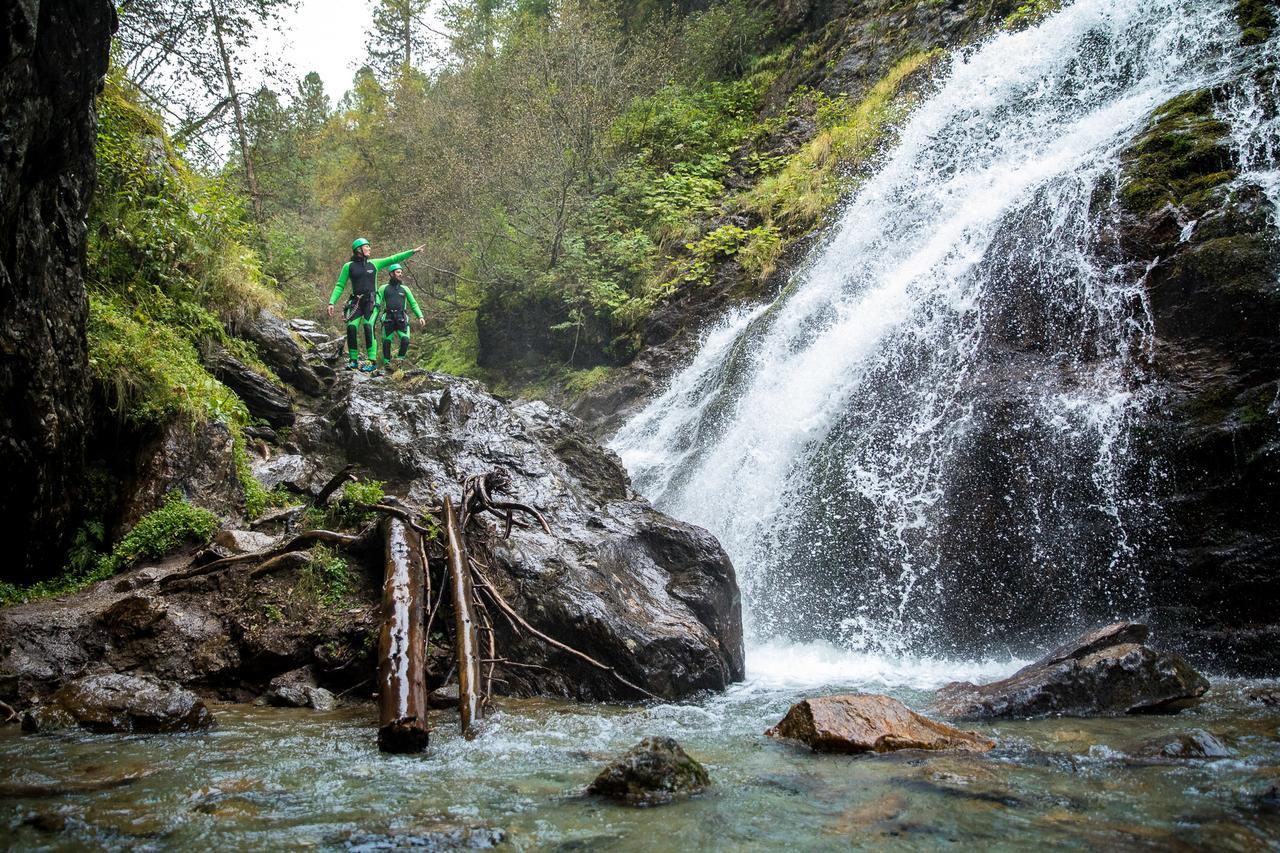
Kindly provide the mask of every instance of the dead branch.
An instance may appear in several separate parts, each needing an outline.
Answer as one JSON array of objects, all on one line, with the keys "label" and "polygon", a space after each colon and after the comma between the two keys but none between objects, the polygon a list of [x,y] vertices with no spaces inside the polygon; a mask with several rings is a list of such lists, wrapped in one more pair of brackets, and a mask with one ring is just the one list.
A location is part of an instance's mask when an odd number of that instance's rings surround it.
[{"label": "dead branch", "polygon": [[298,551],[290,551],[265,561],[248,573],[248,579],[254,579],[266,574],[283,569],[299,568],[311,562],[311,557]]},{"label": "dead branch", "polygon": [[420,752],[428,746],[427,699],[425,684],[426,646],[421,634],[423,627],[423,573],[421,541],[417,534],[398,518],[385,520],[385,578],[383,588],[383,620],[379,634],[378,687],[380,714],[378,744],[381,751],[399,753]]},{"label": "dead branch", "polygon": [[361,540],[360,536],[346,534],[320,529],[314,529],[300,533],[287,543],[276,548],[265,551],[234,555],[222,558],[188,571],[169,575],[161,579],[159,583],[162,588],[189,579],[214,573],[232,565],[247,562],[266,561],[291,551],[300,550],[317,542],[323,542],[343,547],[349,547]]},{"label": "dead branch", "polygon": [[508,537],[513,523],[523,525],[513,519],[513,512],[520,512],[533,516],[547,534],[551,534],[551,528],[541,512],[526,504],[514,502],[493,500],[492,494],[506,491],[510,486],[510,477],[503,469],[495,469],[494,471],[469,477],[463,482],[463,498],[461,508],[461,522],[464,528],[471,518],[487,511],[504,520],[506,524],[504,538]]},{"label": "dead branch", "polygon": [[474,592],[471,586],[471,573],[461,526],[449,497],[444,498],[444,512],[452,595],[455,618],[455,647],[457,658],[461,726],[465,738],[474,737],[472,722],[480,713],[477,693],[480,679],[477,653],[476,620],[474,614]]},{"label": "dead branch", "polygon": [[355,464],[348,464],[329,480],[317,495],[314,502],[317,507],[325,507],[333,493],[348,481],[354,481],[356,478],[354,474]]},{"label": "dead branch", "polygon": [[620,674],[614,668],[600,662],[588,655],[554,639],[536,629],[520,616],[505,600],[480,572],[473,562],[470,568],[477,576],[496,605],[531,634],[551,646],[578,658],[589,664],[610,674],[621,683],[648,697],[662,702],[662,698],[629,681]]}]

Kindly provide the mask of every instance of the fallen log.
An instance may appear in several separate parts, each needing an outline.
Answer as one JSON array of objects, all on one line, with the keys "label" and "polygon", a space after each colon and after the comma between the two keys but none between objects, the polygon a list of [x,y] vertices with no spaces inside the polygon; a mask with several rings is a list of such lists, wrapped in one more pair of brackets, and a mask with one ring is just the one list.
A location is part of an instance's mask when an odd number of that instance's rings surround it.
[{"label": "fallen log", "polygon": [[395,753],[420,752],[427,747],[429,739],[425,678],[424,595],[424,578],[426,571],[419,535],[401,520],[389,517],[384,523],[386,563],[383,591],[383,619],[379,637],[378,672],[380,723],[377,742],[381,751]]},{"label": "fallen log", "polygon": [[450,499],[444,497],[444,510],[450,580],[455,620],[455,642],[459,691],[459,705],[462,732],[466,738],[474,737],[472,723],[479,715],[480,670],[474,601],[469,560],[461,526]]}]

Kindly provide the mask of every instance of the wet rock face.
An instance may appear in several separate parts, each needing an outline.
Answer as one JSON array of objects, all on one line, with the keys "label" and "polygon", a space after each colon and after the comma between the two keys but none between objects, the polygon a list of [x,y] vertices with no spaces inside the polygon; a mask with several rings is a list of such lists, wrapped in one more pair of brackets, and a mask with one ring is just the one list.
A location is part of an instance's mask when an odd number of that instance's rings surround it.
[{"label": "wet rock face", "polygon": [[[1275,673],[1274,647],[1280,636],[1280,530],[1272,517],[1280,501],[1280,421],[1275,402],[1280,391],[1280,247],[1274,238],[1273,208],[1260,187],[1234,181],[1239,171],[1227,125],[1217,117],[1239,83],[1179,95],[1158,109],[1135,144],[1123,156],[1122,207],[1114,233],[1117,251],[1134,264],[1135,276],[1145,271],[1151,319],[1156,337],[1153,370],[1159,400],[1145,425],[1154,464],[1163,473],[1157,486],[1161,512],[1142,543],[1141,559],[1154,608],[1152,622],[1173,647],[1226,671],[1255,675]],[[1257,106],[1273,113],[1277,105],[1264,101]]]},{"label": "wet rock face", "polygon": [[44,731],[74,725],[96,732],[152,733],[197,731],[213,728],[213,716],[195,694],[174,684],[153,679],[113,673],[82,678],[65,685],[53,694],[46,703],[28,712],[23,718],[23,729],[27,731]]},{"label": "wet rock face", "polygon": [[264,420],[275,428],[292,426],[295,419],[292,402],[285,389],[232,356],[225,349],[217,348],[206,359],[206,365],[213,374],[235,392],[245,404],[252,417]]},{"label": "wet rock face", "polygon": [[706,790],[711,784],[710,776],[702,765],[686,753],[675,740],[669,737],[649,737],[609,764],[586,789],[587,794],[603,797],[631,805],[642,806],[659,805]]},{"label": "wet rock face", "polygon": [[[340,377],[338,425],[346,450],[375,478],[391,481],[417,503],[432,503],[443,489],[456,497],[461,479],[500,467],[512,475],[511,497],[543,510],[552,528],[551,536],[537,529],[519,529],[504,541],[499,523],[487,519],[491,546],[489,579],[507,600],[539,630],[596,658],[648,691],[667,698],[685,697],[699,690],[719,690],[744,676],[740,600],[733,567],[717,541],[705,530],[670,519],[631,492],[627,475],[614,455],[586,438],[581,422],[540,402],[506,405],[474,383],[433,374],[403,383]],[[515,692],[549,693],[588,699],[637,697],[611,676],[533,640],[509,635],[510,626],[497,619],[499,642],[511,659],[550,667],[550,672],[514,667],[504,675]]]},{"label": "wet rock face", "polygon": [[179,489],[191,503],[223,515],[237,515],[243,505],[244,495],[234,460],[232,434],[226,426],[216,421],[193,425],[171,423],[143,446],[134,465],[135,478],[126,485],[121,501],[122,529],[128,529],[146,513],[158,507],[169,490]]},{"label": "wet rock face", "polygon": [[26,582],[61,565],[73,511],[91,415],[85,324],[88,308],[82,280],[86,213],[95,178],[94,144],[96,129],[94,98],[108,63],[109,40],[115,28],[114,7],[108,0],[49,0],[6,4],[0,39],[0,294],[0,442],[8,474],[0,488],[0,500],[10,525],[25,532],[12,542],[0,579]]},{"label": "wet rock face", "polygon": [[263,308],[255,318],[236,331],[256,344],[264,360],[281,379],[308,395],[318,396],[324,393],[325,385],[312,366],[307,363],[305,353],[290,333],[289,327],[279,318]]},{"label": "wet rock face", "polygon": [[843,753],[887,752],[904,749],[949,750],[983,752],[993,748],[994,742],[973,732],[963,731],[916,714],[899,701],[883,695],[850,694],[806,699],[792,706],[782,721],[766,732],[768,736],[799,741],[815,751]]},{"label": "wet rock face", "polygon": [[980,686],[965,682],[954,682],[939,689],[932,710],[945,716],[969,719],[1057,715],[1072,716],[1116,716],[1135,713],[1176,712],[1206,693],[1210,683],[1176,654],[1158,652],[1144,645],[1147,628],[1131,623],[1118,623],[1087,634],[1003,680]]}]

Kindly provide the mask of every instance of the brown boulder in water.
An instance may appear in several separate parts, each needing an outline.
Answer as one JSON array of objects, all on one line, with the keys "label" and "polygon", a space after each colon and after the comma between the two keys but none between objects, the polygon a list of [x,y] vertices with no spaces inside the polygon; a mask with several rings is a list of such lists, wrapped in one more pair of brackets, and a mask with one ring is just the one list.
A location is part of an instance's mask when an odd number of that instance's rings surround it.
[{"label": "brown boulder in water", "polygon": [[899,701],[883,695],[850,694],[806,699],[792,706],[782,721],[764,733],[771,737],[793,739],[804,743],[815,751],[845,753],[888,752],[903,749],[986,751],[994,747],[994,742],[974,732],[964,731],[926,718],[912,711]]},{"label": "brown boulder in water", "polygon": [[980,686],[965,682],[948,683],[938,691],[932,710],[954,718],[1028,717],[1052,715],[1075,716],[1116,716],[1135,713],[1176,712],[1205,694],[1210,683],[1176,654],[1159,652],[1143,644],[1147,636],[1146,625],[1121,622],[1091,631],[1003,680]]},{"label": "brown boulder in water", "polygon": [[67,684],[51,695],[48,702],[26,713],[22,725],[24,731],[43,731],[76,725],[94,732],[126,732],[165,733],[203,730],[213,728],[214,720],[202,700],[193,693],[169,682],[117,673],[110,673],[85,677]]}]

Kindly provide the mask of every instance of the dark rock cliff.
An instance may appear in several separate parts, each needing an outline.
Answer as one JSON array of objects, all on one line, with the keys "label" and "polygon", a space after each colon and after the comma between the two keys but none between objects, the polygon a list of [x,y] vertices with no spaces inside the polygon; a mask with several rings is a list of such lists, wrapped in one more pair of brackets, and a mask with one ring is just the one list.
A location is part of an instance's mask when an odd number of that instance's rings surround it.
[{"label": "dark rock cliff", "polygon": [[0,578],[19,581],[61,561],[91,416],[85,325],[88,306],[82,280],[86,213],[94,182],[95,94],[108,65],[109,41],[115,27],[115,10],[107,0],[19,0],[5,5],[0,37],[0,441],[7,469],[0,495],[8,526],[24,532],[10,541],[11,555],[0,567]]},{"label": "dark rock cliff", "polygon": [[[1144,556],[1156,626],[1179,647],[1202,655],[1212,649],[1212,664],[1253,675],[1275,672],[1274,650],[1280,638],[1280,533],[1275,522],[1280,493],[1280,249],[1276,239],[1274,206],[1259,185],[1237,179],[1242,167],[1220,113],[1239,92],[1237,83],[1176,97],[1155,112],[1146,130],[1125,155],[1124,182],[1120,190],[1124,213],[1117,234],[1124,252],[1146,275],[1146,289],[1156,341],[1153,381],[1159,392],[1159,403],[1145,426],[1159,478],[1161,517],[1153,520]],[[1277,106],[1264,95],[1258,106],[1274,115]]]}]

